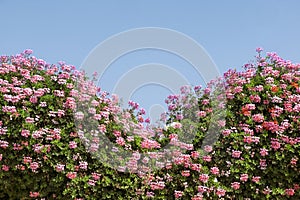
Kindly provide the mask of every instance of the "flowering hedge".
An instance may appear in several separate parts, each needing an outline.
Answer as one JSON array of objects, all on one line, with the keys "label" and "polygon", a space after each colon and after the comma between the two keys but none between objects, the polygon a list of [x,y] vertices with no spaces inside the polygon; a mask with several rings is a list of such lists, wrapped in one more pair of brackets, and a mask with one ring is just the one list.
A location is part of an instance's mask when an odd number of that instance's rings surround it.
[{"label": "flowering hedge", "polygon": [[[134,102],[129,102],[129,109],[121,109],[117,97],[102,91],[73,66],[66,65],[62,61],[57,65],[51,65],[30,55],[33,51],[27,50],[15,56],[0,56],[0,199],[146,199],[150,198],[161,199],[300,199],[300,173],[299,168],[300,146],[299,128],[300,94],[300,65],[283,60],[274,53],[267,53],[267,57],[261,57],[261,49],[257,49],[258,53],[257,61],[246,65],[243,73],[230,70],[223,77],[213,81],[203,90],[199,85],[194,88],[183,87],[181,94],[169,96],[166,100],[169,110],[163,118],[167,126],[163,128],[149,126],[149,119],[144,118],[145,111]],[[169,156],[162,156],[162,151],[168,143],[173,150]],[[128,158],[117,157],[122,150],[126,152],[132,152],[132,156]],[[107,165],[113,159],[119,165],[118,170]],[[192,140],[186,140],[188,130],[193,130]],[[105,138],[115,145],[111,148],[106,146]],[[208,130],[218,130],[209,136]],[[152,171],[153,166],[163,169]]]},{"label": "flowering hedge", "polygon": [[[79,137],[74,124],[73,110],[75,105],[75,80],[82,76],[73,66],[67,66],[61,62],[59,66],[47,64],[44,60],[29,56],[32,52],[27,49],[24,53],[14,56],[2,56],[0,71],[0,100],[1,104],[0,119],[0,199],[34,199],[46,197],[48,199],[68,199],[83,198],[87,199],[112,198],[112,196],[117,199],[126,196],[132,196],[132,192],[137,186],[138,182],[135,174],[122,174],[104,166],[99,160],[91,157]],[[107,98],[100,98],[106,102],[97,103],[96,107],[99,112],[113,103]]]}]

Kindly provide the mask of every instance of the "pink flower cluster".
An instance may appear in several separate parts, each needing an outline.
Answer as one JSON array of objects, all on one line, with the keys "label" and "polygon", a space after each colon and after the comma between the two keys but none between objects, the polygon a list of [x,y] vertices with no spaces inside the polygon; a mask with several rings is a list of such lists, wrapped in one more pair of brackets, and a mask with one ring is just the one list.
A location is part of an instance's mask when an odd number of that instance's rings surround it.
[{"label": "pink flower cluster", "polygon": [[[259,55],[256,63],[245,66],[245,71],[241,72],[230,70],[224,74],[224,79],[213,80],[202,91],[198,85],[193,89],[187,86],[181,87],[181,94],[167,96],[168,112],[162,116],[162,121],[168,122],[165,128],[150,126],[145,110],[133,101],[128,102],[130,109],[121,109],[116,95],[109,98],[108,93],[95,86],[92,81],[86,81],[83,72],[76,71],[74,67],[59,63],[60,67],[47,64],[43,61],[27,55],[33,52],[26,50],[23,54],[10,57],[0,57],[0,91],[2,100],[0,128],[0,173],[7,174],[12,170],[26,172],[37,175],[41,172],[53,171],[67,180],[62,180],[66,193],[79,188],[77,184],[84,184],[83,190],[90,196],[105,181],[109,182],[112,175],[127,171],[138,174],[131,181],[135,182],[139,176],[139,188],[133,194],[142,195],[153,198],[173,194],[175,199],[238,198],[245,199],[264,198],[268,195],[275,200],[284,196],[300,198],[299,177],[299,151],[300,139],[299,134],[300,88],[300,65],[282,59],[274,53],[268,53],[265,59],[261,57],[262,48],[257,48]],[[113,157],[121,163],[118,167],[119,173],[96,168],[93,159],[83,153],[82,147],[92,153],[102,151],[103,135],[117,145],[108,151],[113,155],[118,155],[120,149],[133,153],[127,161],[120,156]],[[208,126],[220,128],[218,141],[214,144],[203,143]],[[25,198],[36,198],[44,194],[32,189]],[[189,143],[181,140],[191,132],[195,134],[194,140]],[[77,131],[70,125],[63,124],[72,114]],[[164,151],[163,144],[167,141],[173,151]],[[14,162],[9,162],[10,154],[15,156]],[[162,169],[158,172],[151,171],[152,167]],[[268,177],[276,177],[276,184]],[[94,121],[95,126],[87,130]],[[223,89],[217,89],[221,85],[226,87]],[[226,117],[215,117],[222,116],[224,110]],[[121,187],[118,182],[114,187]],[[210,96],[216,97],[215,102]],[[34,69],[39,74],[33,74]],[[77,81],[76,88],[73,81]],[[50,85],[57,85],[56,89]],[[9,127],[16,126],[14,130]]]}]

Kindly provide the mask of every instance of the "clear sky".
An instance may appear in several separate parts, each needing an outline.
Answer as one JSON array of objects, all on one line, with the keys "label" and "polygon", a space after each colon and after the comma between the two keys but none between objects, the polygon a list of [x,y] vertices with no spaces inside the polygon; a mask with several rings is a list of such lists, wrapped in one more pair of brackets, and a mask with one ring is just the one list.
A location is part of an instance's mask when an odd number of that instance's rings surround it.
[{"label": "clear sky", "polygon": [[[54,0],[50,1],[32,0],[25,1],[21,0],[0,0],[0,54],[14,54],[22,52],[25,48],[34,49],[34,56],[41,58],[52,64],[62,60],[69,64],[79,67],[92,49],[98,44],[113,35],[133,28],[150,27],[159,27],[175,30],[185,34],[197,41],[209,54],[222,73],[231,68],[240,69],[242,65],[255,57],[255,47],[263,47],[265,51],[274,51],[284,58],[296,62],[300,62],[300,0],[251,0],[247,1],[233,0],[212,0],[208,1],[198,0],[181,1],[177,0],[117,0],[89,0],[85,1],[73,0]],[[177,70],[184,69],[181,73],[186,73],[187,78],[194,84],[198,83],[192,71],[187,70],[188,65],[175,56],[162,52],[149,50],[128,55],[114,63],[112,70],[103,80],[101,87],[109,91],[121,75],[135,65],[152,62],[167,64],[168,66],[177,65]],[[151,91],[151,86],[135,93],[137,101],[146,102],[145,96],[149,102],[144,107],[149,110],[149,104],[160,103],[161,99],[155,99],[152,95],[151,100],[144,94]],[[164,95],[168,93],[164,89],[155,87],[155,90]],[[125,70],[119,70],[120,66],[128,66]]]}]

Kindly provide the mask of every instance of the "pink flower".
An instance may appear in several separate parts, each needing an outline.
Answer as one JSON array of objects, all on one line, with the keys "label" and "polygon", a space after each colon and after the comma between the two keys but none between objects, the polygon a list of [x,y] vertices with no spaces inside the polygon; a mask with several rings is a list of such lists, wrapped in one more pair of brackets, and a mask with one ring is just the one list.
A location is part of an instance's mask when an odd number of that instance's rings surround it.
[{"label": "pink flower", "polygon": [[256,52],[259,53],[263,51],[263,48],[259,47],[257,49],[256,47]]},{"label": "pink flower", "polygon": [[152,190],[161,190],[165,188],[165,183],[162,181],[158,181],[160,182],[151,182],[150,186]]},{"label": "pink flower", "polygon": [[141,158],[141,154],[138,152],[133,152],[132,154],[132,158],[136,159],[134,160],[139,160]]},{"label": "pink flower", "polygon": [[145,123],[150,123],[150,118],[146,118],[145,121]]},{"label": "pink flower", "polygon": [[118,169],[118,171],[123,172],[125,172],[126,168],[127,167],[121,166],[119,166]]},{"label": "pink flower", "polygon": [[233,99],[234,98],[234,94],[228,91],[226,91],[226,95],[227,99]]},{"label": "pink flower", "polygon": [[115,137],[120,137],[121,136],[121,132],[117,130],[114,130],[113,133]]},{"label": "pink flower", "polygon": [[275,96],[274,97],[273,96],[271,100],[272,102],[273,103],[282,103],[282,98]]},{"label": "pink flower", "polygon": [[276,139],[272,138],[271,141],[272,139],[271,143],[271,147],[275,150],[278,150],[281,146],[281,145],[278,141],[278,139]]},{"label": "pink flower", "polygon": [[219,120],[218,122],[219,126],[224,127],[226,124],[226,120]]},{"label": "pink flower", "polygon": [[210,152],[213,150],[212,146],[208,145],[205,145],[204,148],[205,151],[209,153]]},{"label": "pink flower", "polygon": [[210,176],[206,174],[202,174],[199,176],[199,180],[204,183],[206,183],[208,181],[209,177]]},{"label": "pink flower", "polygon": [[[94,152],[98,151],[99,147],[99,144],[97,143],[92,143],[90,146],[89,150],[91,153]],[[116,148],[117,150],[119,149],[117,148]]]},{"label": "pink flower", "polygon": [[156,193],[152,192],[147,191],[146,196],[147,197],[153,198],[155,194]]},{"label": "pink flower", "polygon": [[3,122],[2,124],[2,121],[0,121],[0,135],[5,135],[8,130],[7,131],[7,127],[3,127],[2,129]]},{"label": "pink flower", "polygon": [[56,164],[56,168],[55,166],[57,172],[65,171],[64,170],[65,165],[59,164],[57,166]]},{"label": "pink flower", "polygon": [[252,179],[252,180],[254,183],[258,183],[259,182],[261,177],[257,176],[253,176]]},{"label": "pink flower", "polygon": [[138,103],[131,101],[129,101],[128,104],[134,109],[138,109],[139,105]]},{"label": "pink flower", "polygon": [[226,129],[222,131],[222,134],[225,136],[227,136],[231,134],[233,132],[229,129]]},{"label": "pink flower", "polygon": [[199,194],[198,194],[194,196],[193,196],[191,200],[203,200],[203,195]]},{"label": "pink flower", "polygon": [[199,193],[203,193],[207,191],[209,189],[207,187],[203,186],[198,186],[198,191]]},{"label": "pink flower", "polygon": [[295,184],[293,185],[294,189],[295,190],[299,190],[300,188],[299,184]]},{"label": "pink flower", "polygon": [[64,79],[58,79],[58,84],[62,84],[62,85],[66,84],[66,80]]},{"label": "pink flower", "polygon": [[141,123],[145,122],[144,121],[144,119],[142,115],[138,115],[140,116],[137,116],[138,121]]},{"label": "pink flower", "polygon": [[16,165],[16,167],[15,165],[16,169],[23,171],[25,170],[25,166],[21,165]]},{"label": "pink flower", "polygon": [[147,140],[142,141],[141,146],[143,148],[149,149],[156,148],[160,148],[160,144],[156,141],[154,140],[145,139]]},{"label": "pink flower", "polygon": [[30,136],[30,131],[28,130],[24,130],[24,128],[21,132],[21,134],[22,136],[28,138],[26,137]]},{"label": "pink flower", "polygon": [[88,111],[90,114],[96,114],[96,109],[94,108],[89,108]]},{"label": "pink flower", "polygon": [[238,190],[240,187],[240,183],[238,182],[233,182],[232,184],[231,182],[231,186],[234,190]]},{"label": "pink flower", "polygon": [[29,49],[25,49],[23,53],[29,55],[33,53],[33,50]]},{"label": "pink flower", "polygon": [[100,179],[101,174],[97,173],[92,173],[92,178],[96,181]]},{"label": "pink flower", "polygon": [[73,111],[76,107],[75,99],[71,97],[67,97],[67,99],[65,103],[65,107],[68,108],[72,109]]},{"label": "pink flower", "polygon": [[2,165],[2,170],[5,171],[9,171],[9,166],[5,165]]},{"label": "pink flower", "polygon": [[250,136],[244,136],[244,141],[243,139],[244,142],[249,144],[253,142],[252,139],[252,137]]},{"label": "pink flower", "polygon": [[37,96],[31,96],[33,97],[29,97],[31,98],[29,99],[31,103],[35,104],[36,103],[38,102]]},{"label": "pink flower", "polygon": [[[251,102],[256,103],[260,103],[261,101],[261,100],[260,96],[256,95],[250,95],[250,97],[249,97],[251,101]],[[262,89],[263,89],[263,88],[262,87]]]},{"label": "pink flower", "polygon": [[24,88],[23,91],[25,95],[29,96],[33,94],[33,92],[31,88]]},{"label": "pink flower", "polygon": [[36,139],[41,138],[42,138],[45,133],[42,131],[34,131],[32,134],[32,138]]},{"label": "pink flower", "polygon": [[4,149],[6,149],[8,147],[9,143],[6,141],[0,140],[0,147]]},{"label": "pink flower", "polygon": [[77,174],[77,172],[68,172],[66,176],[67,178],[72,179],[76,178]]},{"label": "pink flower", "polygon": [[240,86],[236,86],[234,89],[234,93],[241,93],[243,90],[244,89]]},{"label": "pink flower", "polygon": [[242,174],[240,177],[240,179],[242,182],[246,182],[248,179],[248,174]]},{"label": "pink flower", "polygon": [[84,161],[80,161],[79,164],[79,168],[81,169],[85,169],[86,171],[88,164],[88,163]]},{"label": "pink flower", "polygon": [[45,102],[40,102],[39,106],[42,107],[46,107],[47,105],[47,103]]},{"label": "pink flower", "polygon": [[291,189],[286,189],[285,192],[286,195],[289,196],[293,196],[295,192],[294,189],[289,188]]},{"label": "pink flower", "polygon": [[255,130],[257,133],[261,133],[263,129],[263,126],[259,125],[255,125]]},{"label": "pink flower", "polygon": [[106,125],[104,124],[100,124],[99,126],[98,124],[98,129],[101,133],[105,133],[106,131]]},{"label": "pink flower", "polygon": [[263,157],[268,155],[268,150],[263,148],[261,148],[260,151],[260,155],[263,156]]},{"label": "pink flower", "polygon": [[226,190],[222,189],[217,189],[216,193],[219,197],[224,196],[225,196]]},{"label": "pink flower", "polygon": [[263,104],[268,105],[269,104],[269,100],[265,100],[264,99]]},{"label": "pink flower", "polygon": [[298,159],[296,158],[292,158],[290,162],[291,165],[295,166],[297,163]]},{"label": "pink flower", "polygon": [[256,107],[255,104],[246,104],[245,108],[248,110],[255,110]]},{"label": "pink flower", "polygon": [[232,157],[235,158],[239,158],[242,152],[241,151],[237,151],[233,150],[232,153]]},{"label": "pink flower", "polygon": [[23,160],[24,164],[29,163],[33,162],[32,161],[32,158],[30,157],[24,157]]},{"label": "pink flower", "polygon": [[176,140],[178,139],[178,135],[176,134],[170,134],[169,137],[170,141],[171,140],[177,139]]},{"label": "pink flower", "polygon": [[177,199],[183,196],[183,192],[181,191],[176,191],[175,189],[174,194],[176,199]]},{"label": "pink flower", "polygon": [[40,195],[39,192],[30,192],[30,197],[35,198],[39,196]]},{"label": "pink flower", "polygon": [[268,185],[265,189],[264,187],[263,194],[265,194],[266,195],[271,193],[272,191],[272,190],[268,188]]},{"label": "pink flower", "polygon": [[201,165],[199,164],[191,164],[191,169],[198,172],[201,170]]},{"label": "pink flower", "polygon": [[2,109],[3,112],[9,112],[13,113],[17,112],[16,107],[14,106],[3,106]]},{"label": "pink flower", "polygon": [[39,168],[39,164],[36,162],[32,162],[31,164],[30,162],[30,167],[32,171],[37,171],[35,170]]},{"label": "pink flower", "polygon": [[89,185],[94,186],[95,186],[96,181],[91,179],[89,179],[88,182]]},{"label": "pink flower", "polygon": [[197,159],[200,155],[198,151],[192,151],[191,153],[191,157],[195,159]]},{"label": "pink flower", "polygon": [[202,186],[198,186],[198,192],[203,193],[209,190],[209,188],[201,185]]},{"label": "pink flower", "polygon": [[19,144],[14,143],[13,146],[13,150],[18,150],[16,151],[21,150],[24,148]]},{"label": "pink flower", "polygon": [[205,88],[204,90],[204,94],[209,94],[211,91],[211,89],[209,88]]},{"label": "pink flower", "polygon": [[124,146],[126,144],[124,138],[123,137],[119,137],[116,139],[116,143],[120,145],[120,146]]},{"label": "pink flower", "polygon": [[289,112],[292,112],[293,111],[293,107],[292,103],[288,102],[284,102],[284,109]]},{"label": "pink flower", "polygon": [[77,148],[77,143],[74,141],[70,141],[69,144],[69,148],[73,149]]},{"label": "pink flower", "polygon": [[173,122],[173,124],[172,122],[170,126],[176,129],[180,129],[182,127],[181,123],[177,122]]},{"label": "pink flower", "polygon": [[96,120],[101,120],[102,118],[103,117],[99,114],[94,114],[94,117],[92,117]]},{"label": "pink flower", "polygon": [[34,122],[34,118],[27,117],[25,120],[26,123],[33,123]]},{"label": "pink flower", "polygon": [[[78,91],[73,89],[71,90],[69,95],[73,97],[78,97]],[[94,107],[93,101],[92,104]]]},{"label": "pink flower", "polygon": [[219,174],[219,168],[217,167],[212,167],[210,171],[211,173],[215,175]]},{"label": "pink flower", "polygon": [[197,115],[200,117],[205,117],[206,116],[206,112],[204,111],[198,111]]},{"label": "pink flower", "polygon": [[211,162],[211,156],[207,155],[205,157],[204,155],[202,159],[204,160],[202,161]]},{"label": "pink flower", "polygon": [[267,165],[266,160],[264,159],[260,159],[260,163],[261,169],[265,169]]},{"label": "pink flower", "polygon": [[194,91],[197,92],[199,92],[202,87],[201,85],[198,85],[194,87]]},{"label": "pink flower", "polygon": [[[45,89],[39,88],[38,90],[34,91],[34,96],[39,97],[43,96],[45,92]],[[42,79],[43,79],[43,77],[39,77]]]},{"label": "pink flower", "polygon": [[264,120],[264,116],[261,114],[254,114],[252,117],[253,121],[257,122],[258,123],[262,123]]},{"label": "pink flower", "polygon": [[210,101],[208,100],[210,99],[203,99],[202,102],[203,105],[208,105]]},{"label": "pink flower", "polygon": [[260,141],[260,137],[252,136],[252,142],[255,142],[253,143],[258,144]]},{"label": "pink flower", "polygon": [[58,109],[57,113],[58,117],[61,117],[65,115],[65,111],[60,109]]},{"label": "pink flower", "polygon": [[181,170],[181,175],[186,177],[190,176],[190,171],[188,170],[183,170],[182,172]]}]

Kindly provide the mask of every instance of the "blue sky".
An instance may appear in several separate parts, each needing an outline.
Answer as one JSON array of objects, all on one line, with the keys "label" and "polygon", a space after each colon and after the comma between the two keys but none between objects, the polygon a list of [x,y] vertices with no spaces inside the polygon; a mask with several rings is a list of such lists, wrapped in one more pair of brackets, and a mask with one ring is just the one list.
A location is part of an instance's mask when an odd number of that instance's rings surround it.
[{"label": "blue sky", "polygon": [[[69,64],[79,67],[92,49],[101,42],[113,35],[133,28],[150,27],[158,27],[172,29],[185,34],[197,41],[209,54],[222,73],[231,68],[241,69],[242,65],[255,57],[255,47],[263,47],[265,51],[274,51],[284,58],[296,62],[300,62],[299,54],[300,50],[300,1],[294,0],[283,1],[275,0],[262,0],[240,1],[236,0],[220,1],[214,0],[208,1],[196,0],[184,1],[166,0],[162,1],[156,0],[147,1],[141,0],[116,1],[88,0],[90,1],[67,0],[61,1],[57,0],[45,1],[32,0],[26,1],[18,0],[0,0],[0,17],[1,21],[0,36],[0,54],[16,54],[27,48],[34,49],[34,56],[41,58],[52,64],[62,60]],[[121,66],[126,66],[125,71],[139,64],[155,62],[176,66],[177,70],[182,71],[193,84],[197,84],[198,79],[189,68],[188,64],[173,55],[157,51],[148,50],[120,58],[112,67],[111,72],[104,77],[101,87],[109,91],[124,71],[120,70]],[[162,98],[170,91],[152,86],[148,86],[135,93],[134,97],[143,106],[143,102],[147,102],[144,106],[148,110],[150,105],[162,102]],[[158,95],[148,96],[144,94],[156,91]]]}]

